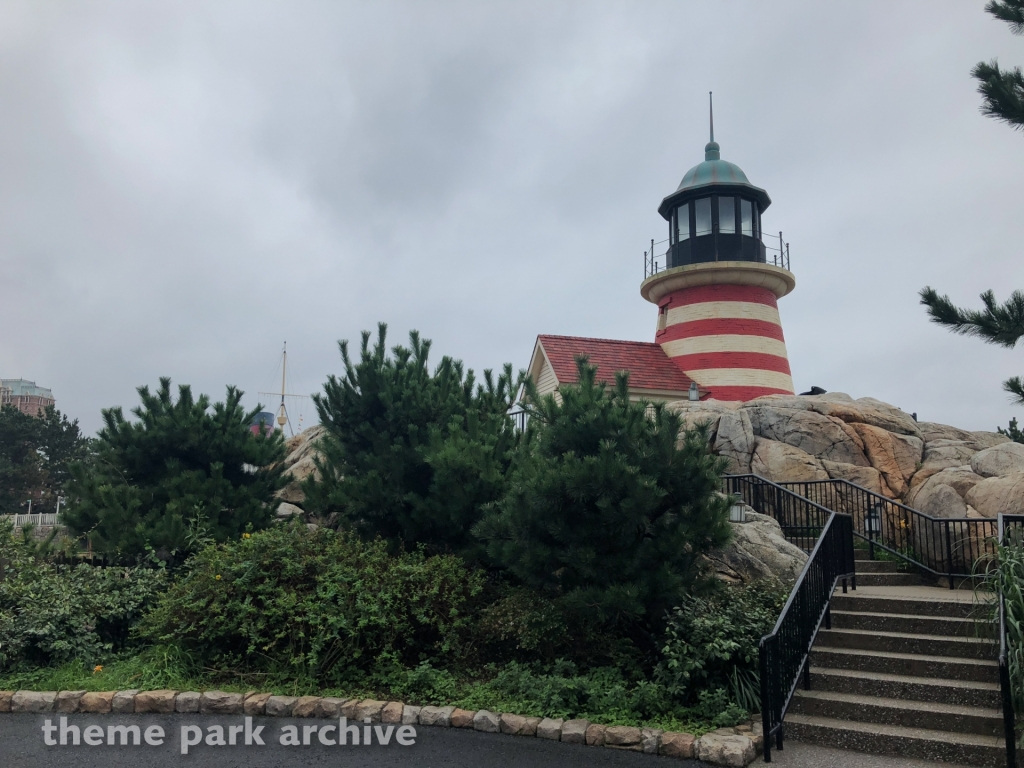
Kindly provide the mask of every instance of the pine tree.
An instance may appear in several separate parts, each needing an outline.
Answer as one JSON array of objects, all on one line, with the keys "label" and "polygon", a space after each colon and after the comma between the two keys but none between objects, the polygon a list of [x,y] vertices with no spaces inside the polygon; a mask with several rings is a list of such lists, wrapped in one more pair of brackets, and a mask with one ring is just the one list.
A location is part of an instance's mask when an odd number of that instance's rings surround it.
[{"label": "pine tree", "polygon": [[370,347],[370,332],[363,332],[358,363],[350,359],[347,340],[339,342],[345,372],[340,378],[332,375],[314,399],[321,423],[328,432],[319,445],[318,473],[306,481],[306,509],[340,526],[351,526],[366,540],[381,536],[394,548],[423,544],[433,551],[457,553],[471,560],[482,555],[482,547],[470,532],[483,505],[500,498],[517,436],[508,414],[518,383],[509,364],[497,378],[487,369],[483,384],[477,384],[472,370],[464,371],[462,363],[445,356],[433,372],[429,366],[430,341],[421,339],[416,330],[409,334],[409,347],[396,346],[388,353],[385,324],[380,323],[375,344]]},{"label": "pine tree", "polygon": [[172,396],[170,378],[162,378],[155,394],[146,385],[137,389],[142,404],[131,411],[137,420],[126,420],[120,407],[103,410],[104,425],[96,441],[96,461],[72,464],[69,506],[63,519],[74,532],[87,536],[95,550],[119,559],[137,558],[151,547],[165,560],[184,555],[204,540],[226,541],[251,528],[265,527],[274,517],[274,493],[282,487],[280,460],[284,457],[283,439],[279,431],[254,435],[248,427],[261,406],[247,413],[241,406],[242,391],[229,386],[225,401],[211,405],[206,394],[194,399],[189,385],[179,385],[177,401]]},{"label": "pine tree", "polygon": [[[1024,129],[1024,74],[1019,67],[1002,71],[994,59],[991,63],[979,62],[972,71],[972,76],[979,81],[979,91],[984,99],[982,109],[983,114],[1005,122],[1018,129]],[[1008,23],[1014,35],[1024,34],[1024,0],[994,0],[988,3],[985,10],[1000,20]]]},{"label": "pine tree", "polygon": [[[948,296],[940,296],[932,287],[926,287],[920,291],[921,303],[926,306],[933,322],[948,328],[954,333],[980,338],[987,342],[1012,349],[1024,335],[1024,291],[1014,291],[1004,305],[997,304],[993,291],[985,291],[980,297],[984,306],[983,310],[962,309],[955,306]],[[1024,380],[1017,375],[1003,382],[1003,389],[1013,395],[1015,403],[1024,404]]]},{"label": "pine tree", "polygon": [[89,441],[81,435],[77,420],[71,421],[52,405],[37,417],[28,415],[11,406],[5,406],[0,412],[0,514],[11,514],[27,510],[26,500],[32,499],[33,511],[55,512],[58,497],[63,496],[69,479],[70,462],[83,459],[87,454]]},{"label": "pine tree", "polygon": [[706,430],[682,430],[680,416],[657,404],[630,401],[626,373],[617,374],[614,390],[596,381],[596,369],[582,356],[577,361],[580,383],[559,388],[560,400],[552,395],[538,397],[532,381],[526,381],[529,420],[525,445],[518,451],[507,495],[493,506],[474,531],[487,542],[489,556],[528,584],[601,621],[638,621],[652,625],[700,580],[699,556],[728,540],[727,501],[719,492],[722,463],[709,452]]}]

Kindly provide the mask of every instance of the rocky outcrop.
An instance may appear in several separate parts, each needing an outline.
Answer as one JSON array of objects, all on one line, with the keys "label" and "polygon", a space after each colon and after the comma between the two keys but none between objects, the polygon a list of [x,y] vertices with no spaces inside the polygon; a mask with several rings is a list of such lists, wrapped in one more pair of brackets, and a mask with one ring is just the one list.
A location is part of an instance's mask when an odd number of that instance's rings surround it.
[{"label": "rocky outcrop", "polygon": [[286,484],[275,496],[281,502],[277,511],[278,517],[291,517],[302,513],[305,500],[302,484],[309,476],[317,476],[315,460],[317,442],[322,439],[326,431],[323,426],[317,425],[303,431],[286,441],[286,456],[282,463]]},{"label": "rocky outcrop", "polygon": [[772,517],[754,512],[752,508],[746,506],[746,523],[731,523],[733,535],[729,543],[721,549],[710,552],[705,556],[705,560],[718,578],[726,583],[749,583],[761,580],[777,580],[787,584],[793,583],[799,575],[807,559],[807,555],[800,549],[786,540],[779,523]]},{"label": "rocky outcrop", "polygon": [[763,438],[757,436],[751,462],[751,472],[774,482],[796,481],[828,480],[829,477],[820,460],[797,447]]},{"label": "rocky outcrop", "polygon": [[900,409],[873,398],[854,399],[841,392],[810,396],[766,396],[743,403],[678,401],[667,406],[681,413],[686,424],[709,423],[713,450],[728,461],[728,471],[735,474],[751,472],[776,482],[795,482],[833,479],[844,480],[901,502],[935,517],[991,516],[1000,511],[1019,511],[1024,502],[1021,486],[1013,478],[1024,471],[1024,446],[1010,442],[1008,437],[992,432],[970,431],[931,422],[919,422]]}]

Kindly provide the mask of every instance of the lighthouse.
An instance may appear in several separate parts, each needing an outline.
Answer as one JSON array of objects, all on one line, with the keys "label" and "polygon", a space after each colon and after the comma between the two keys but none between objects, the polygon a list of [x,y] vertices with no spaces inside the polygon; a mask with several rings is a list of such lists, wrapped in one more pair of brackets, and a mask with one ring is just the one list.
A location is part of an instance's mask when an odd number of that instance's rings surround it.
[{"label": "lighthouse", "polygon": [[719,400],[747,400],[769,394],[795,394],[777,302],[795,288],[795,279],[784,253],[768,262],[761,229],[761,215],[771,202],[766,191],[751,184],[739,166],[722,159],[720,145],[714,141],[713,112],[704,161],[687,171],[677,190],[665,197],[657,210],[669,225],[668,249],[663,258],[653,259],[641,287],[641,296],[659,307],[655,340],[674,365],[703,391],[702,395]]}]

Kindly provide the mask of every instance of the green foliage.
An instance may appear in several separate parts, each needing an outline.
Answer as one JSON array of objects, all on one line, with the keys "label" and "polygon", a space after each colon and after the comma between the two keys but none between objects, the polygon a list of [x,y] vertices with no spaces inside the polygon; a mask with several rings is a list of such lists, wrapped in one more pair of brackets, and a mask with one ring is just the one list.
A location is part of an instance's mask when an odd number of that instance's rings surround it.
[{"label": "green foliage", "polygon": [[1024,432],[1020,429],[1016,418],[1012,417],[1006,430],[1002,429],[1001,427],[997,427],[997,432],[1008,437],[1013,441],[1019,443],[1024,443]]},{"label": "green foliage", "polygon": [[[986,115],[1007,123],[1017,129],[1024,128],[1024,74],[1019,67],[1008,70],[1001,70],[997,62],[993,61],[989,63],[979,62],[972,71],[972,76],[979,81],[979,91],[984,99],[981,111]],[[1009,24],[1013,34],[1019,35],[1024,34],[1024,0],[993,0],[986,5],[985,10],[996,18]]]},{"label": "green foliage", "polygon": [[538,397],[531,381],[527,382],[530,419],[524,444],[517,453],[507,495],[490,509],[474,531],[487,542],[488,555],[532,588],[603,621],[639,620],[651,625],[699,579],[698,559],[703,552],[726,543],[730,531],[727,521],[728,500],[718,494],[722,464],[708,451],[706,430],[682,431],[679,416],[657,405],[630,402],[626,374],[619,374],[614,391],[596,381],[596,368],[578,359],[579,384],[560,387],[561,403],[553,395]]},{"label": "green foliage", "polygon": [[[1002,595],[1005,601],[1005,617],[1008,644],[1007,653],[1014,712],[1024,712],[1024,539],[1019,528],[1011,527],[1007,532],[1007,540],[998,547],[994,567],[985,569],[983,586],[988,594]],[[991,605],[991,621],[995,624],[998,638],[998,602],[992,601]]]},{"label": "green foliage", "polygon": [[788,596],[784,588],[771,582],[743,587],[725,587],[705,597],[689,597],[671,613],[665,633],[661,660],[655,672],[655,677],[673,696],[682,701],[693,701],[702,690],[711,691],[720,688],[728,692],[730,700],[738,706],[751,711],[759,709],[759,682],[758,647],[760,639],[771,631]]},{"label": "green foliage", "polygon": [[445,357],[432,373],[427,365],[431,343],[411,331],[409,347],[395,346],[388,355],[385,324],[379,324],[377,340],[371,349],[369,332],[363,332],[359,361],[351,361],[346,340],[339,343],[345,371],[341,378],[330,376],[322,394],[314,397],[321,423],[328,429],[317,462],[320,479],[311,476],[305,486],[307,509],[322,517],[354,528],[364,539],[385,538],[394,552],[402,542],[426,545],[432,551],[457,553],[472,561],[481,549],[469,531],[479,516],[481,506],[501,496],[516,434],[507,413],[518,384],[508,364],[495,382],[490,371],[485,371],[483,384],[477,385],[472,371],[464,372],[461,362]]},{"label": "green foliage", "polygon": [[62,494],[69,479],[69,466],[73,461],[83,459],[87,454],[88,440],[81,435],[77,420],[71,422],[51,405],[37,417],[30,416],[11,406],[4,406],[0,411],[0,514],[13,514],[27,511],[25,502],[31,498],[35,512],[51,512],[56,510],[56,498]]},{"label": "green foliage", "polygon": [[228,386],[226,400],[212,405],[205,394],[194,400],[189,386],[179,386],[177,401],[172,398],[170,378],[161,378],[158,391],[152,394],[145,385],[138,390],[142,403],[132,411],[138,421],[127,421],[120,407],[103,410],[104,424],[96,444],[97,458],[91,465],[72,464],[71,502],[63,519],[72,530],[89,537],[94,550],[119,558],[140,558],[151,547],[165,560],[190,550],[190,530],[219,541],[237,538],[245,530],[266,526],[273,518],[275,492],[282,486],[281,467],[275,465],[284,455],[283,439],[278,431],[254,436],[248,426],[260,406],[248,413],[241,406],[242,391]]},{"label": "green foliage", "polygon": [[27,547],[12,536],[10,523],[0,523],[0,558],[5,560],[5,577],[0,583],[0,670],[15,666],[59,664],[77,659],[92,663],[127,646],[130,628],[167,583],[162,569],[54,565],[38,560]]},{"label": "green foliage", "polygon": [[321,682],[346,680],[383,658],[410,665],[440,653],[462,654],[472,598],[482,590],[482,575],[467,571],[459,559],[451,556],[426,557],[422,551],[389,555],[383,541],[363,543],[350,533],[319,529],[311,532],[297,525],[276,527],[226,544],[208,546],[188,561],[188,573],[170,589],[140,625],[141,636],[158,643],[177,642],[208,668],[238,671],[288,670]]},{"label": "green foliage", "polygon": [[[1004,305],[997,304],[992,290],[980,294],[985,309],[979,310],[962,309],[955,306],[948,296],[940,296],[932,287],[926,287],[920,291],[921,303],[926,306],[933,322],[948,328],[954,333],[980,338],[984,341],[1012,349],[1024,335],[1024,291],[1014,291]],[[1004,390],[1012,395],[1015,403],[1024,405],[1024,381],[1019,377],[1012,377],[1003,383]]]}]

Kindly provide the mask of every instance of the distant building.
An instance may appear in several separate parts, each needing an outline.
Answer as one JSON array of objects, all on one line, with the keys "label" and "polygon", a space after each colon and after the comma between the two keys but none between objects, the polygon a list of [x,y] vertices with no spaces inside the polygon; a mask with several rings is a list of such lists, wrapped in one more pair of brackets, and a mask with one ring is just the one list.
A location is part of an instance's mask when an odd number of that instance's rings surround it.
[{"label": "distant building", "polygon": [[21,379],[0,379],[0,406],[11,405],[21,412],[31,416],[39,416],[48,407],[55,404],[55,400],[50,389],[37,386],[34,382]]}]

